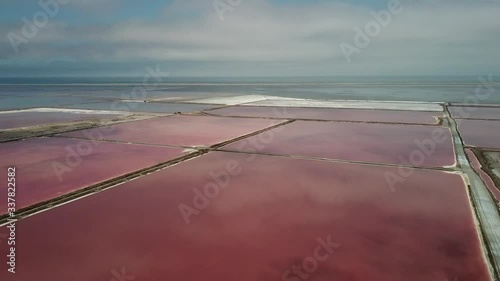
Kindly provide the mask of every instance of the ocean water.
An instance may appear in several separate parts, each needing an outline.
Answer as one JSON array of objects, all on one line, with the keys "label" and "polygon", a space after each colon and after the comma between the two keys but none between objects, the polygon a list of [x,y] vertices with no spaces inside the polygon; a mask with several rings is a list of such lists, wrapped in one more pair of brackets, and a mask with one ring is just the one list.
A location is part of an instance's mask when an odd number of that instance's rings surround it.
[{"label": "ocean water", "polygon": [[[174,97],[203,97],[233,95],[258,94],[297,98],[304,98],[326,100],[366,100],[389,101],[418,101],[464,103],[500,104],[500,82],[496,76],[485,75],[481,77],[466,76],[372,77],[278,77],[234,78],[211,78],[207,77],[193,78],[163,77],[159,83],[152,78],[148,87],[143,86],[141,77],[57,78],[0,78],[0,110],[6,110],[37,107],[60,107],[91,103],[107,102],[118,100],[163,98]],[[132,90],[137,87],[146,90],[138,97]],[[478,88],[482,89],[480,96],[476,94]]]}]

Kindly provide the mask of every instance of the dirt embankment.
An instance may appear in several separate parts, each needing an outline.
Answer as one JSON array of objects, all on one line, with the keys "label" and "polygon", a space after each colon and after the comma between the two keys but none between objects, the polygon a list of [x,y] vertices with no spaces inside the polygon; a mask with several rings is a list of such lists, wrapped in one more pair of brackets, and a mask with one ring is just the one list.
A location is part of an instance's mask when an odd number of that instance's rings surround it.
[{"label": "dirt embankment", "polygon": [[495,183],[496,187],[500,189],[500,151],[481,151],[479,154],[479,159],[485,171],[492,179]]},{"label": "dirt embankment", "polygon": [[12,141],[21,139],[45,136],[48,136],[69,131],[80,130],[126,122],[135,121],[155,117],[151,115],[131,115],[125,116],[111,118],[69,122],[34,126],[5,130],[0,132],[0,142]]}]

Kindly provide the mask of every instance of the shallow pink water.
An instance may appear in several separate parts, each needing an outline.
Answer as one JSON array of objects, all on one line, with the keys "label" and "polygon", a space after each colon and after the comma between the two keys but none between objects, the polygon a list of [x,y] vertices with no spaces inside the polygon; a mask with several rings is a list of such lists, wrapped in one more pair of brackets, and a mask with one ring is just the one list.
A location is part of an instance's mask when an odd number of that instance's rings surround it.
[{"label": "shallow pink water", "polygon": [[500,148],[500,121],[482,120],[470,120],[461,119],[457,120],[458,127],[460,134],[466,145],[478,147],[489,148]]},{"label": "shallow pink water", "polygon": [[[432,281],[454,280],[487,281],[488,277],[463,180],[457,175],[431,171],[417,170],[392,192],[387,186],[385,173],[399,173],[395,168],[301,160],[273,157],[215,152],[127,183],[117,187],[25,219],[16,224],[19,262],[16,275],[8,275],[8,280],[49,280],[53,281],[80,280],[111,280],[116,272],[123,272],[137,280],[215,280],[266,281],[283,280],[283,274],[294,266],[303,266],[303,260],[316,254],[322,258],[308,275],[309,280]],[[186,224],[179,210],[180,203],[193,208],[194,188],[203,192],[205,185],[218,183],[219,189],[198,213],[189,217],[190,223]],[[327,251],[317,239],[339,244]],[[4,269],[0,274],[3,281],[8,274]],[[3,246],[0,253],[6,254]]]},{"label": "shallow pink water", "polygon": [[494,182],[491,178],[486,172],[482,170],[482,166],[474,153],[471,149],[466,149],[466,153],[474,170],[476,171],[483,181],[496,201],[500,201],[500,190],[496,187]]},{"label": "shallow pink water", "polygon": [[467,107],[453,106],[447,107],[454,118],[465,119],[493,119],[500,120],[500,107]]},{"label": "shallow pink water", "polygon": [[[7,182],[7,167],[16,167],[16,206],[18,210],[31,205],[55,198],[93,184],[167,161],[182,155],[182,149],[137,145],[121,144],[101,142],[92,143],[86,140],[78,140],[62,138],[37,138],[23,141],[0,143],[0,165],[1,169],[0,182]],[[0,198],[7,198],[7,185],[0,185]],[[0,214],[6,213],[7,207],[7,200],[0,200]]]},{"label": "shallow pink water", "polygon": [[[137,280],[216,280],[267,281],[282,280],[283,273],[314,255],[321,239],[340,244],[328,252],[321,246],[318,253],[323,259],[309,275],[310,280],[433,281],[454,280],[487,281],[488,277],[463,180],[460,176],[433,171],[417,170],[392,192],[387,185],[385,173],[399,173],[396,168],[334,163],[261,156],[215,152],[127,183],[120,186],[22,220],[16,226],[19,244],[17,250],[19,261],[16,274],[6,280],[75,280],[112,280],[114,271],[124,271]],[[219,186],[196,215],[190,215],[188,225],[179,211],[180,203],[193,208],[194,188],[204,192],[204,186]],[[4,269],[0,274],[3,281],[8,274]]]},{"label": "shallow pink water", "polygon": [[236,116],[261,117],[287,119],[301,119],[326,120],[372,122],[404,123],[413,124],[437,124],[437,117],[443,117],[443,113],[435,112],[396,111],[373,110],[353,109],[329,109],[323,108],[271,107],[239,106],[229,107],[207,111],[208,113],[223,116]]},{"label": "shallow pink water", "polygon": [[[170,145],[193,146],[210,146],[263,129],[278,124],[283,121],[263,119],[233,118],[198,116],[177,116],[150,119],[105,127],[104,139],[140,143]],[[95,135],[104,130],[101,128],[87,130],[74,132],[63,134],[64,136],[83,137],[90,135]]]},{"label": "shallow pink water", "polygon": [[16,112],[14,113],[4,113],[0,114],[0,130],[4,129],[8,129],[40,125],[56,123],[88,120],[110,118],[120,116],[120,114],[83,114],[79,113],[59,112]]},{"label": "shallow pink water", "polygon": [[301,121],[295,122],[223,147],[224,150],[273,154],[303,156],[356,161],[395,164],[402,164],[414,166],[441,167],[455,164],[455,156],[450,132],[448,128],[441,127],[425,126],[349,123]]}]

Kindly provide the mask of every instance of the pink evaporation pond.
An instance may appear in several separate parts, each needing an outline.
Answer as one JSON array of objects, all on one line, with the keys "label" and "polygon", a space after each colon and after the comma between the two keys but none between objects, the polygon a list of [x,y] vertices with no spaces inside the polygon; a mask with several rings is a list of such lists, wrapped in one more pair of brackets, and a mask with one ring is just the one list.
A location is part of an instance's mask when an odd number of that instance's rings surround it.
[{"label": "pink evaporation pond", "polygon": [[486,148],[500,148],[500,121],[484,120],[474,120],[459,119],[457,122],[459,131],[462,138],[465,144],[471,146]]},{"label": "pink evaporation pond", "polygon": [[[12,276],[5,270],[0,271],[0,279],[25,281],[34,280],[68,281],[77,275],[80,280],[110,280],[120,274],[146,281],[160,280],[259,281],[294,280],[293,268],[300,266],[300,273],[312,280],[428,281],[461,280],[485,281],[489,279],[464,182],[459,175],[427,170],[417,170],[391,192],[385,179],[385,173],[398,174],[398,168],[304,160],[276,157],[214,152],[54,209],[30,217],[16,223],[18,247],[15,255],[22,257],[16,267],[17,273]],[[184,219],[179,208],[191,208],[196,213]],[[1,247],[0,254],[5,256],[7,247]],[[8,233],[2,227],[0,233]]]},{"label": "pink evaporation pond", "polygon": [[462,119],[493,119],[500,120],[500,107],[470,107],[450,106],[448,108],[453,118]]},{"label": "pink evaporation pond", "polygon": [[194,146],[210,146],[266,128],[284,122],[275,120],[261,119],[233,118],[202,116],[178,116],[163,117],[121,124],[103,128],[98,128],[62,134],[65,136],[88,138],[88,136],[95,136],[100,134],[104,131],[107,131],[102,138],[106,140],[110,140],[152,144],[169,145]]},{"label": "pink evaporation pond", "polygon": [[450,166],[455,164],[455,157],[451,134],[449,128],[429,126],[349,123],[327,122],[297,121],[292,123],[246,139],[224,146],[223,150],[271,154],[300,156],[355,161],[416,166],[435,167]]},{"label": "pink evaporation pond", "polygon": [[[3,172],[0,176],[1,182],[7,182],[7,167],[16,167],[16,206],[18,210],[34,204],[50,200],[88,186],[138,170],[162,163],[182,155],[182,149],[150,146],[95,142],[62,138],[41,138],[22,141],[0,143],[0,167]],[[4,214],[7,210],[7,200],[0,200],[0,213]],[[0,196],[7,199],[7,184],[0,186]]]},{"label": "pink evaporation pond", "polygon": [[466,149],[466,153],[470,161],[471,165],[476,172],[480,177],[485,184],[488,189],[497,202],[499,202],[500,200],[500,191],[496,186],[494,182],[488,174],[482,169],[482,165],[481,164],[474,153],[471,149]]},{"label": "pink evaporation pond", "polygon": [[119,116],[124,114],[87,114],[67,112],[14,112],[12,113],[0,113],[0,130],[10,129],[24,127],[42,125],[56,123],[79,121],[91,120],[98,119],[111,118]]},{"label": "pink evaporation pond", "polygon": [[207,113],[223,116],[260,117],[283,119],[302,119],[321,120],[344,121],[375,122],[399,123],[418,124],[437,124],[439,117],[444,117],[443,113],[437,112],[396,111],[373,110],[357,109],[330,109],[324,108],[270,107],[238,106],[229,107],[207,111]]}]

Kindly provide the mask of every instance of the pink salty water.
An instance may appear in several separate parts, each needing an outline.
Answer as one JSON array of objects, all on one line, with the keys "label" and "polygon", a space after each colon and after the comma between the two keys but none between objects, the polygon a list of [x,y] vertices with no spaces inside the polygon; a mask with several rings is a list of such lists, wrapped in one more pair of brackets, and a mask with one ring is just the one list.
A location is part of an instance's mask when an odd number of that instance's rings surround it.
[{"label": "pink salty water", "polygon": [[[489,279],[464,182],[459,175],[427,170],[416,170],[392,191],[388,186],[384,174],[400,172],[397,168],[365,165],[336,163],[233,153],[213,152],[91,196],[19,221],[16,225],[19,261],[16,275],[0,270],[0,279],[17,281],[46,280],[57,281],[78,280],[111,280],[121,273],[138,280],[226,280],[255,281],[300,280],[295,274],[286,272],[299,265],[310,280],[431,281],[456,280],[485,281]],[[196,210],[186,221],[179,209],[182,203]],[[335,243],[335,247],[324,246],[326,241]],[[310,261],[318,253],[322,260]],[[1,247],[0,254],[6,255],[6,248]],[[0,234],[8,233],[2,227]]]}]

